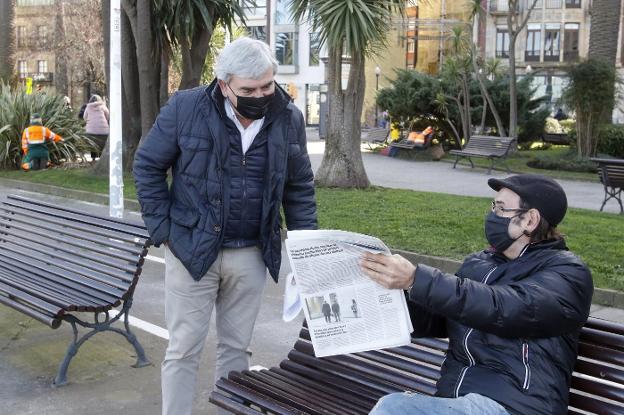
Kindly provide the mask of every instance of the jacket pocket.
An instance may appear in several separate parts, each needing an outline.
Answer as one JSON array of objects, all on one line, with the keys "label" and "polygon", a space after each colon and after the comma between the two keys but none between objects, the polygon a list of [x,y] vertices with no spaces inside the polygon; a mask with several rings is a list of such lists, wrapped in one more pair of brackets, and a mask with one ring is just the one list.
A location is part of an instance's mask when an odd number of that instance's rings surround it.
[{"label": "jacket pocket", "polygon": [[171,220],[177,224],[188,228],[192,228],[196,225],[199,220],[199,214],[196,210],[185,207],[178,204],[173,204],[170,210],[170,216]]},{"label": "jacket pocket", "polygon": [[187,135],[180,137],[179,145],[180,149],[180,154],[178,162],[178,166],[183,174],[194,177],[205,178],[211,169],[210,168],[213,161],[213,143],[211,137],[200,137]]}]

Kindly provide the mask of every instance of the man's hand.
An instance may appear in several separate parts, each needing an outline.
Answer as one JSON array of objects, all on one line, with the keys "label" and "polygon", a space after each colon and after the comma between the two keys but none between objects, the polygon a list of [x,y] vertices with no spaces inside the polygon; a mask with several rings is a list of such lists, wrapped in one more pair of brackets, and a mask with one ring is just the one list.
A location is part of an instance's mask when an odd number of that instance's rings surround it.
[{"label": "man's hand", "polygon": [[408,289],[413,283],[416,266],[400,255],[395,255],[389,256],[381,254],[374,254],[366,252],[362,257],[360,264],[362,271],[372,279],[384,287],[391,289]]}]

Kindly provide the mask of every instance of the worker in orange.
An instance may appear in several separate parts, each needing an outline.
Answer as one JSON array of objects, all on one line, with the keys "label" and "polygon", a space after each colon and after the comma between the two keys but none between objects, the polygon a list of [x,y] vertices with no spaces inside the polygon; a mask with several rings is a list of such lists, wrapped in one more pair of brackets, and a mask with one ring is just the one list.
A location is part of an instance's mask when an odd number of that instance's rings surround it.
[{"label": "worker in orange", "polygon": [[54,133],[43,125],[41,116],[36,113],[32,113],[29,125],[24,131],[22,135],[22,150],[24,154],[21,167],[24,171],[34,170],[38,170],[47,168],[49,164],[49,153],[47,145],[47,141],[61,142],[64,141],[62,137]]}]

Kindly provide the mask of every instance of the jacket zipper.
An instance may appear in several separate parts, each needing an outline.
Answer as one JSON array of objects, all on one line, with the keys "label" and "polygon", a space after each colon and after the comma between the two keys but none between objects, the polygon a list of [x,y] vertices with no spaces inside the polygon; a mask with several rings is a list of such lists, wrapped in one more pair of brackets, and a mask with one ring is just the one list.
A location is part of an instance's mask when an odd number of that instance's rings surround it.
[{"label": "jacket zipper", "polygon": [[[466,373],[469,368],[475,365],[475,361],[474,358],[470,352],[468,345],[468,341],[470,334],[475,330],[471,327],[466,333],[463,340],[462,345],[463,343],[465,353],[469,360],[469,365],[463,368],[460,374],[455,391],[455,398],[459,397],[459,391],[464,379]],[[486,273],[481,282],[487,284],[488,279],[498,266],[495,266]]]},{"label": "jacket zipper", "polygon": [[246,198],[247,194],[246,193],[246,178],[247,174],[246,165],[246,156],[244,153],[241,160],[242,172],[242,186],[243,194],[242,192],[241,215],[241,230],[244,226],[245,214]]},{"label": "jacket zipper", "polygon": [[523,341],[522,348],[522,359],[525,369],[525,375],[523,385],[523,390],[528,390],[530,386],[531,371],[529,361],[529,345],[527,341]]}]

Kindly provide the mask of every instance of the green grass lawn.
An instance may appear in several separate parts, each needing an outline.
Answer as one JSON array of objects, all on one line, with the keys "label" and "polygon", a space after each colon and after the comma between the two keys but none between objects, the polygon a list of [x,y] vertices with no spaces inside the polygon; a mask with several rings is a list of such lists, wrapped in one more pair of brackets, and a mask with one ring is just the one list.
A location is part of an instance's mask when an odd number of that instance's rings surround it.
[{"label": "green grass lawn", "polygon": [[[483,229],[484,217],[488,211],[490,199],[381,188],[372,188],[368,190],[347,190],[318,188],[317,192],[319,221],[322,228],[339,229],[365,233],[379,237],[393,248],[460,260],[469,253],[482,249],[487,245]],[[570,209],[560,228],[567,238],[570,249],[581,257],[592,269],[596,286],[624,291],[624,216],[581,209]],[[82,190],[103,193],[108,193],[108,179],[94,176],[86,169],[63,170],[54,169],[40,172],[1,171],[0,177],[32,181]],[[125,179],[125,198],[135,198],[135,188],[131,177]]]}]

